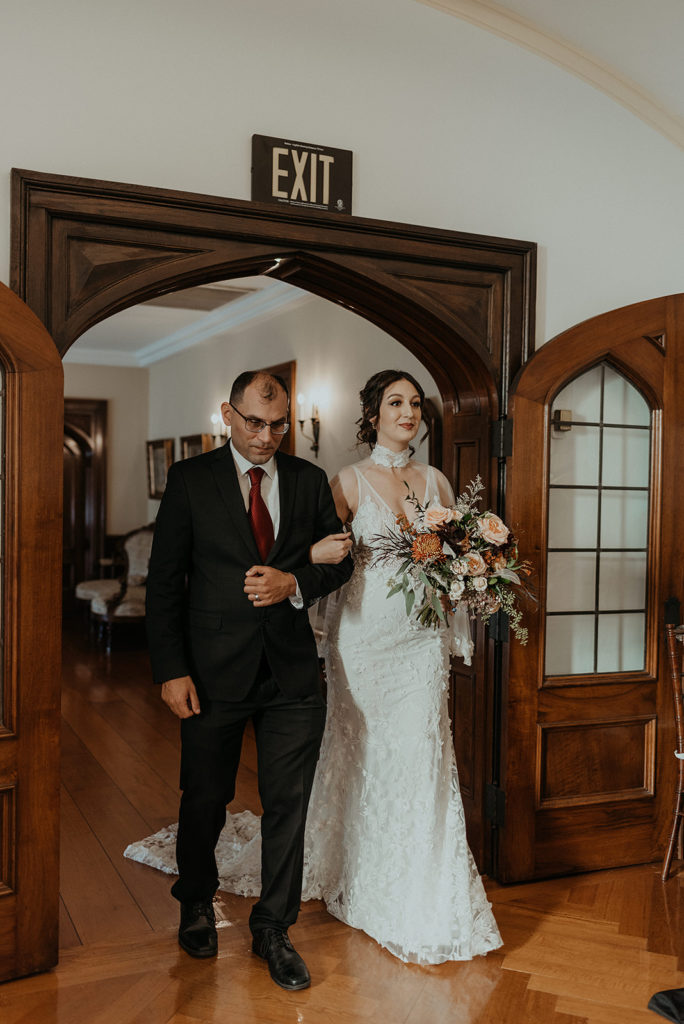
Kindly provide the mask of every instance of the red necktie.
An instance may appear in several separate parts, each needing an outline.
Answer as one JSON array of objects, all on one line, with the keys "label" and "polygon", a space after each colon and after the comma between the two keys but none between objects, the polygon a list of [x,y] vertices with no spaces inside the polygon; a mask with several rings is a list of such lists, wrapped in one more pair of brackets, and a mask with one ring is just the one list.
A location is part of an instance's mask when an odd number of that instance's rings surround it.
[{"label": "red necktie", "polygon": [[250,524],[262,562],[265,562],[274,542],[274,535],[273,524],[270,514],[261,494],[261,481],[265,471],[260,467],[253,467],[247,471],[251,482],[248,515]]}]

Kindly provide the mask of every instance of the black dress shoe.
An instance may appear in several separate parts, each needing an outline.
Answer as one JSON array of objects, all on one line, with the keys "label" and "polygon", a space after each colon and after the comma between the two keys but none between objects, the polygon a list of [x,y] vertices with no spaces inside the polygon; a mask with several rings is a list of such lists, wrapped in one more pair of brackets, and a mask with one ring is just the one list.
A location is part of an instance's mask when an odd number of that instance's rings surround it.
[{"label": "black dress shoe", "polygon": [[271,928],[267,928],[254,932],[252,946],[253,952],[268,962],[270,974],[275,983],[286,990],[295,991],[309,987],[311,979],[307,968],[303,960],[293,947],[286,932]]},{"label": "black dress shoe", "polygon": [[200,958],[216,956],[218,947],[213,906],[211,901],[193,903],[181,903],[181,917],[178,938],[179,944],[183,950],[193,957]]}]

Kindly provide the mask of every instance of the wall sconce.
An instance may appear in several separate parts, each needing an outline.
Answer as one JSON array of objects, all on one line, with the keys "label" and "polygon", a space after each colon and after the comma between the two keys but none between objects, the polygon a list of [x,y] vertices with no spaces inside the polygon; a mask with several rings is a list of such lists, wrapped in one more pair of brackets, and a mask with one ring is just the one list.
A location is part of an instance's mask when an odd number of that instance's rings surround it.
[{"label": "wall sconce", "polygon": [[314,452],[315,457],[318,459],[320,426],[320,422],[318,406],[313,401],[312,403],[310,420],[312,433],[310,436],[306,434],[304,428],[306,421],[304,414],[305,396],[303,393],[298,393],[297,400],[299,411],[299,416],[298,420],[303,437],[312,442],[310,450]]},{"label": "wall sconce", "polygon": [[228,428],[221,416],[217,413],[213,413],[210,418],[212,424],[213,436],[216,438],[225,438],[229,436]]}]

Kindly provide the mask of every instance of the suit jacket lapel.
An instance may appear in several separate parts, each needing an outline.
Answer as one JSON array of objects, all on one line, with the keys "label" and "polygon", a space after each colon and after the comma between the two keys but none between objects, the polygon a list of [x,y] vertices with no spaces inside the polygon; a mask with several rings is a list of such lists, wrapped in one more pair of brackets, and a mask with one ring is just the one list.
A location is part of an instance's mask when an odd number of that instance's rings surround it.
[{"label": "suit jacket lapel", "polygon": [[239,485],[237,471],[229,444],[220,449],[216,459],[210,467],[222,498],[227,508],[231,522],[234,528],[234,535],[245,545],[253,564],[259,564],[261,560],[245,509],[243,496]]},{"label": "suit jacket lapel", "polygon": [[282,458],[277,453],[278,482],[279,494],[280,516],[278,534],[265,564],[271,564],[278,554],[290,530],[296,495],[297,477],[287,458]]}]

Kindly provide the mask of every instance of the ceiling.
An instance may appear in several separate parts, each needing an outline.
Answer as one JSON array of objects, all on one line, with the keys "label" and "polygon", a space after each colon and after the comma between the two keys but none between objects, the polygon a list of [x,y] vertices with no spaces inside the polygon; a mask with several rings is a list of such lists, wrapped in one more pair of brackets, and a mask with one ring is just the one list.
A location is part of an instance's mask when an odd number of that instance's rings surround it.
[{"label": "ceiling", "polygon": [[71,363],[135,367],[145,367],[243,325],[266,319],[294,306],[314,299],[312,295],[293,286],[261,276],[255,276],[189,288],[155,298],[112,315],[83,334],[66,354],[64,362]]},{"label": "ceiling", "polygon": [[[565,68],[622,104],[676,144],[684,148],[684,0],[497,0],[417,0],[503,37]],[[200,286],[158,298],[114,315],[82,335],[64,361],[125,366],[145,366],[242,324],[272,316],[290,305],[314,299],[307,293],[277,281],[256,277]]]},{"label": "ceiling", "polygon": [[682,0],[553,0],[499,0],[498,7],[525,18],[541,29],[552,34],[600,61],[634,83],[636,87],[651,95],[661,107],[684,121],[684,7]]},{"label": "ceiling", "polygon": [[497,0],[416,0],[421,3],[453,15],[510,40],[563,67],[613,98],[684,149],[684,2],[680,0]]}]

